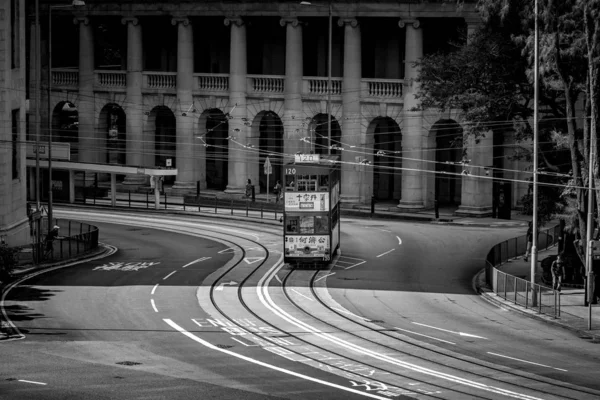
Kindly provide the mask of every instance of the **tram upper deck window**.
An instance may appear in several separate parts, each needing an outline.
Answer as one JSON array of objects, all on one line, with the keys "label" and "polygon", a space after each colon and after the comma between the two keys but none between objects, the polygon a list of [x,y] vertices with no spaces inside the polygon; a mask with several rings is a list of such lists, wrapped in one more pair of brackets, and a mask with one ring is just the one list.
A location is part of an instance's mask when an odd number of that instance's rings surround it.
[{"label": "tram upper deck window", "polygon": [[318,191],[317,190],[318,175],[298,175],[297,188],[298,191],[301,192]]}]

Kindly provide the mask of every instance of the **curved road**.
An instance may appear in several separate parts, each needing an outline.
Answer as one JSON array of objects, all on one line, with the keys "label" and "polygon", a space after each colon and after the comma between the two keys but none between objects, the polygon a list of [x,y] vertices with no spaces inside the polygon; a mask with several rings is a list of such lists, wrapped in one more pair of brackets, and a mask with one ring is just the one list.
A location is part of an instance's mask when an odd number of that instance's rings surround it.
[{"label": "curved road", "polygon": [[281,265],[281,228],[178,217],[133,217],[127,214],[93,213],[87,217],[101,228],[101,240],[120,249],[107,258],[36,275],[10,291],[4,307],[26,338],[0,344],[11,363],[1,365],[0,392],[15,398],[168,398],[212,397],[217,398],[346,398],[351,397],[402,398],[600,398],[594,371],[598,354],[594,345],[537,321],[515,315],[488,304],[474,294],[470,279],[481,268],[486,251],[498,241],[523,233],[518,229],[487,229],[400,222],[342,221],[343,254],[330,271],[292,271]]}]

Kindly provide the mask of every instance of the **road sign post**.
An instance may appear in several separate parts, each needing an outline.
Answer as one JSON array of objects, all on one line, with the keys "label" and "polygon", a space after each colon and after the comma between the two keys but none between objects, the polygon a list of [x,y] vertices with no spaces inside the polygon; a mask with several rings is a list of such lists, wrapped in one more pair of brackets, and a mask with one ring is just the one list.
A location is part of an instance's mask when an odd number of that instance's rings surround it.
[{"label": "road sign post", "polygon": [[269,202],[269,197],[270,187],[269,178],[271,173],[272,175],[272,166],[269,157],[267,156],[265,160],[264,167],[264,173],[267,177],[267,202]]}]

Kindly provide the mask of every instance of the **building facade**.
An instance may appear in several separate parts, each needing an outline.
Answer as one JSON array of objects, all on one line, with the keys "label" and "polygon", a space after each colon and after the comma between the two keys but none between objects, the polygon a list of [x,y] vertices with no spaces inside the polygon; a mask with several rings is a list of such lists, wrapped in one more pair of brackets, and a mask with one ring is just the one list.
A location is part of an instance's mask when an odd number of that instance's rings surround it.
[{"label": "building facade", "polygon": [[[51,13],[51,27],[42,25],[42,49],[43,58],[42,85],[49,88],[41,111],[54,141],[69,145],[71,161],[118,164],[142,167],[176,167],[178,175],[169,183],[173,194],[195,193],[197,187],[242,194],[249,178],[261,193],[268,190],[262,167],[268,157],[274,167],[270,182],[281,179],[282,167],[299,152],[341,155],[342,165],[342,199],[347,203],[369,202],[372,196],[407,210],[433,207],[434,203],[455,205],[459,213],[480,216],[491,214],[493,181],[490,168],[520,170],[503,156],[511,149],[510,137],[488,135],[477,143],[454,145],[462,136],[459,114],[417,111],[414,61],[427,53],[447,49],[452,41],[464,40],[480,20],[472,3],[438,2],[363,1],[304,4],[294,1],[91,2],[80,8],[57,7]],[[121,185],[134,188],[146,183],[141,175],[125,176]],[[523,188],[514,185],[507,189],[514,204]]]},{"label": "building facade", "polygon": [[0,3],[0,240],[12,246],[28,243],[29,235],[29,226],[26,209],[25,133],[26,99],[26,86],[25,31],[25,0],[7,0]]}]

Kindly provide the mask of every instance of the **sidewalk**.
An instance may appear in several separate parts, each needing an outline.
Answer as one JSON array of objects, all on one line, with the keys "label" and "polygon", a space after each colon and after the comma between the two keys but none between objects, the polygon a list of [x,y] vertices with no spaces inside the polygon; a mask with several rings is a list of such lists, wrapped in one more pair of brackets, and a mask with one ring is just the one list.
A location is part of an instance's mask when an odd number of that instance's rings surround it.
[{"label": "sidewalk", "polygon": [[[600,341],[600,304],[593,304],[591,310],[592,330],[588,329],[590,308],[584,306],[585,292],[583,287],[563,287],[560,293],[560,318],[554,318],[541,314],[534,310],[525,308],[503,299],[486,286],[484,273],[482,270],[474,279],[474,285],[479,294],[488,301],[498,306],[515,312],[519,312],[529,317],[536,318],[557,326],[574,331],[583,339]],[[525,280],[531,281],[531,258],[527,263],[523,257],[518,257],[498,267],[498,270]],[[538,263],[535,271],[536,283],[551,287],[551,283],[543,283],[541,261],[548,257],[557,255],[557,248],[554,246],[538,252]]]}]

